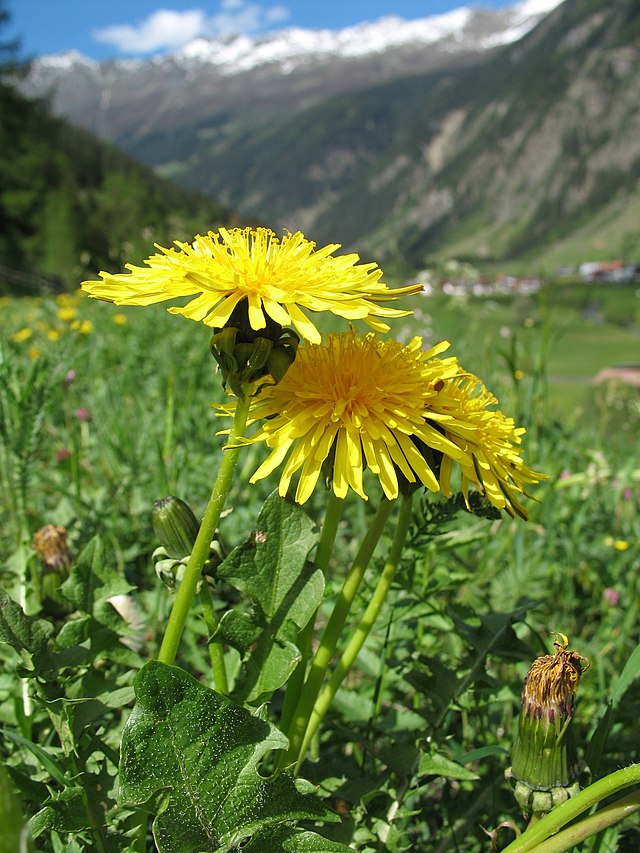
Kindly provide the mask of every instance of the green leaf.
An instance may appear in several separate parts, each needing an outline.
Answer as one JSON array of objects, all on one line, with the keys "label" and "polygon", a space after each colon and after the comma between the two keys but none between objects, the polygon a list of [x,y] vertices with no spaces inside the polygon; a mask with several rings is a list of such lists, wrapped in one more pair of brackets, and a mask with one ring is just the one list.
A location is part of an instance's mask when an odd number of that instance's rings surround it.
[{"label": "green leaf", "polygon": [[10,645],[19,653],[26,652],[30,655],[42,649],[54,633],[54,626],[45,620],[26,615],[20,606],[8,596],[4,590],[0,590],[0,642]]},{"label": "green leaf", "polygon": [[257,527],[246,542],[234,549],[217,570],[218,577],[234,586],[248,597],[252,605],[251,613],[237,610],[229,611],[222,619],[216,638],[237,648],[246,656],[233,696],[238,701],[259,703],[268,699],[271,693],[286,682],[300,657],[295,642],[298,630],[304,627],[320,604],[324,588],[323,574],[306,559],[316,540],[312,522],[298,505],[273,493],[266,501],[258,518]]},{"label": "green leaf", "polygon": [[[129,592],[133,587],[116,571],[104,562],[102,542],[99,537],[94,537],[79,555],[76,565],[72,569],[69,577],[61,587],[63,594],[80,612],[94,616],[101,622],[111,621],[115,615],[112,607],[103,605],[107,598]],[[115,619],[110,626],[116,623]]]},{"label": "green leaf", "polygon": [[341,844],[321,837],[315,833],[287,827],[274,831],[270,829],[265,833],[260,833],[254,836],[250,842],[243,849],[243,853],[295,853],[343,853],[352,849]]},{"label": "green leaf", "polygon": [[640,674],[640,644],[638,644],[627,661],[612,693],[611,703],[614,708],[619,704],[622,698],[631,684]]},{"label": "green leaf", "polygon": [[182,669],[150,661],[137,674],[135,685],[137,701],[123,732],[120,772],[120,794],[124,805],[149,805],[156,814],[153,826],[155,839],[160,853],[197,853],[225,849],[259,832],[264,833],[301,820],[340,820],[312,792],[313,786],[286,773],[272,778],[264,778],[258,774],[258,764],[268,751],[286,747],[288,741],[275,727],[199,683]]},{"label": "green leaf", "polygon": [[607,704],[601,718],[590,739],[586,760],[592,772],[596,774],[603,753],[605,744],[614,721],[615,710],[629,687],[640,674],[640,643],[633,651],[627,661],[612,691],[611,698]]},{"label": "green leaf", "polygon": [[33,847],[24,823],[18,803],[13,791],[10,777],[3,763],[0,761],[0,834],[2,850],[6,853],[26,853],[34,848]]},{"label": "green leaf", "polygon": [[469,770],[462,765],[452,760],[432,746],[430,753],[423,753],[420,758],[418,772],[420,776],[430,775],[466,781],[473,781],[479,778],[477,774]]},{"label": "green leaf", "polygon": [[16,744],[29,750],[48,772],[52,778],[65,788],[68,785],[63,768],[47,751],[40,746],[28,740],[17,733],[4,729],[0,729],[0,733],[3,737],[16,743]]},{"label": "green leaf", "polygon": [[53,796],[37,814],[33,816],[29,822],[29,828],[32,834],[36,838],[46,830],[53,829],[59,832],[75,832],[92,827],[87,812],[84,789],[80,787],[69,787]]}]

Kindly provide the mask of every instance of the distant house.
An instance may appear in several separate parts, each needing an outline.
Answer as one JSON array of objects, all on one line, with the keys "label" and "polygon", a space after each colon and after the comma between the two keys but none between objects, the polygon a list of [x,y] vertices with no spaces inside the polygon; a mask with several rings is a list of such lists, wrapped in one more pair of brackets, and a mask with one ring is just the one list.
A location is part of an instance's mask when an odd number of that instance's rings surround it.
[{"label": "distant house", "polygon": [[633,282],[640,278],[640,265],[633,263],[626,263],[621,260],[610,260],[612,261],[592,262],[586,262],[581,264],[579,268],[579,272],[584,283],[591,283],[602,282],[620,284]]}]

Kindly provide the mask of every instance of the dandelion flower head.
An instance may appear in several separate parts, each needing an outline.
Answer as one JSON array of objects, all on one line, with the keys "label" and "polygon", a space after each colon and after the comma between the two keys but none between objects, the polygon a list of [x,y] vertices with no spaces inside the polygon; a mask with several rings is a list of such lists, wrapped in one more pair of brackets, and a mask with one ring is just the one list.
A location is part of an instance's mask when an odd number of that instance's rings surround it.
[{"label": "dandelion flower head", "polygon": [[[464,452],[460,462],[462,491],[468,505],[468,491],[470,483],[497,508],[526,519],[527,512],[519,498],[520,494],[530,497],[525,486],[545,480],[547,476],[534,471],[525,464],[522,457],[521,442],[526,429],[516,426],[514,420],[495,408],[497,400],[476,375],[463,371],[459,375],[442,385],[437,396],[430,401],[428,418],[443,430],[444,434]],[[451,496],[450,482],[454,458],[446,455],[441,462],[440,484],[444,496]]]},{"label": "dandelion flower head", "polygon": [[545,478],[525,465],[519,448],[524,431],[495,407],[497,401],[476,376],[465,371],[455,357],[440,357],[450,345],[445,341],[425,351],[418,336],[405,346],[391,339],[379,339],[373,332],[360,337],[354,332],[329,335],[325,344],[300,346],[295,360],[279,384],[263,386],[251,406],[251,423],[262,422],[252,441],[265,443],[271,452],[251,478],[253,483],[283,466],[279,484],[280,494],[285,495],[293,478],[298,476],[295,499],[302,504],[310,497],[324,468],[336,496],[344,498],[350,488],[366,500],[362,473],[367,467],[378,479],[387,498],[396,499],[402,478],[450,497],[452,469],[455,463],[461,470],[461,487],[467,504],[471,485],[495,506],[513,516],[528,517],[519,495],[527,495],[525,485]]},{"label": "dandelion flower head", "polygon": [[440,384],[459,371],[456,358],[437,359],[433,357],[450,346],[446,341],[425,352],[420,337],[405,346],[393,340],[381,340],[373,333],[360,336],[352,332],[328,335],[326,344],[300,347],[295,360],[280,383],[263,387],[252,407],[252,421],[264,421],[252,440],[265,443],[272,451],[252,477],[252,483],[268,475],[285,462],[279,485],[280,494],[285,495],[293,477],[299,473],[295,499],[303,504],[311,495],[325,464],[329,465],[333,492],[343,499],[350,488],[365,500],[363,473],[366,466],[377,477],[387,498],[396,499],[399,493],[398,472],[410,483],[419,482],[433,491],[439,491],[438,480],[421,449],[421,442],[439,452],[451,454],[460,464],[469,464],[464,451],[424,418],[424,411]]},{"label": "dandelion flower head", "polygon": [[92,297],[121,305],[147,305],[183,297],[193,297],[185,305],[169,307],[169,312],[176,313],[214,328],[223,328],[237,305],[246,299],[250,326],[256,331],[265,328],[268,317],[284,327],[293,325],[304,339],[319,344],[322,337],[307,313],[328,311],[349,321],[363,320],[376,331],[388,331],[387,319],[412,313],[380,304],[422,289],[418,284],[390,290],[381,280],[382,272],[375,263],[362,264],[357,254],[334,255],[341,245],[331,244],[319,249],[299,232],[286,234],[280,239],[268,228],[226,229],[196,236],[192,243],[175,242],[176,249],[157,246],[158,252],[147,259],[143,267],[127,264],[128,273],[116,274],[100,273],[102,281],[84,281],[82,287]]}]

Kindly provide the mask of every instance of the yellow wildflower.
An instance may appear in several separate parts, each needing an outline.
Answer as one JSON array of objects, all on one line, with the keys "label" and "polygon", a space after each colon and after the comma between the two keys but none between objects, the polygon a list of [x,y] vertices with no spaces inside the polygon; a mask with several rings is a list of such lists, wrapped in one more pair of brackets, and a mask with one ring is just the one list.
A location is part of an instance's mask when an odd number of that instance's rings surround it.
[{"label": "yellow wildflower", "polygon": [[381,318],[404,316],[410,312],[386,307],[379,303],[396,300],[399,296],[421,291],[420,284],[391,290],[381,280],[382,272],[375,263],[361,264],[357,254],[334,255],[340,244],[331,244],[319,249],[299,232],[286,234],[280,239],[268,228],[227,229],[196,236],[192,243],[175,242],[177,249],[155,246],[160,251],[145,260],[146,268],[127,264],[128,273],[113,275],[101,271],[102,281],[85,281],[81,286],[90,296],[120,305],[148,305],[182,297],[194,297],[182,307],[172,307],[167,310],[215,328],[223,328],[237,305],[246,299],[250,326],[255,331],[265,328],[269,318],[284,327],[292,324],[309,342],[320,343],[322,336],[304,311],[318,312],[327,311],[349,320],[363,319],[374,330],[387,331],[389,327]]}]

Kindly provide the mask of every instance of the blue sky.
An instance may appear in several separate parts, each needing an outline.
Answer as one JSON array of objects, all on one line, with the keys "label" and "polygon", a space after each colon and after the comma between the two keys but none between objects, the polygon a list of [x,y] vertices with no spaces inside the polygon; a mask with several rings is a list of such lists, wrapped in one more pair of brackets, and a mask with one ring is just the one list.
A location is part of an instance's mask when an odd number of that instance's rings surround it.
[{"label": "blue sky", "polygon": [[300,0],[5,0],[5,6],[11,17],[11,23],[2,34],[2,40],[17,36],[21,41],[20,55],[24,58],[74,49],[95,59],[146,56],[174,49],[199,34],[214,35],[245,32],[252,35],[290,26],[337,29],[395,14],[409,20],[443,13],[467,4],[495,8],[513,4],[513,0],[370,0],[365,3],[346,0],[322,0],[315,2]]}]

